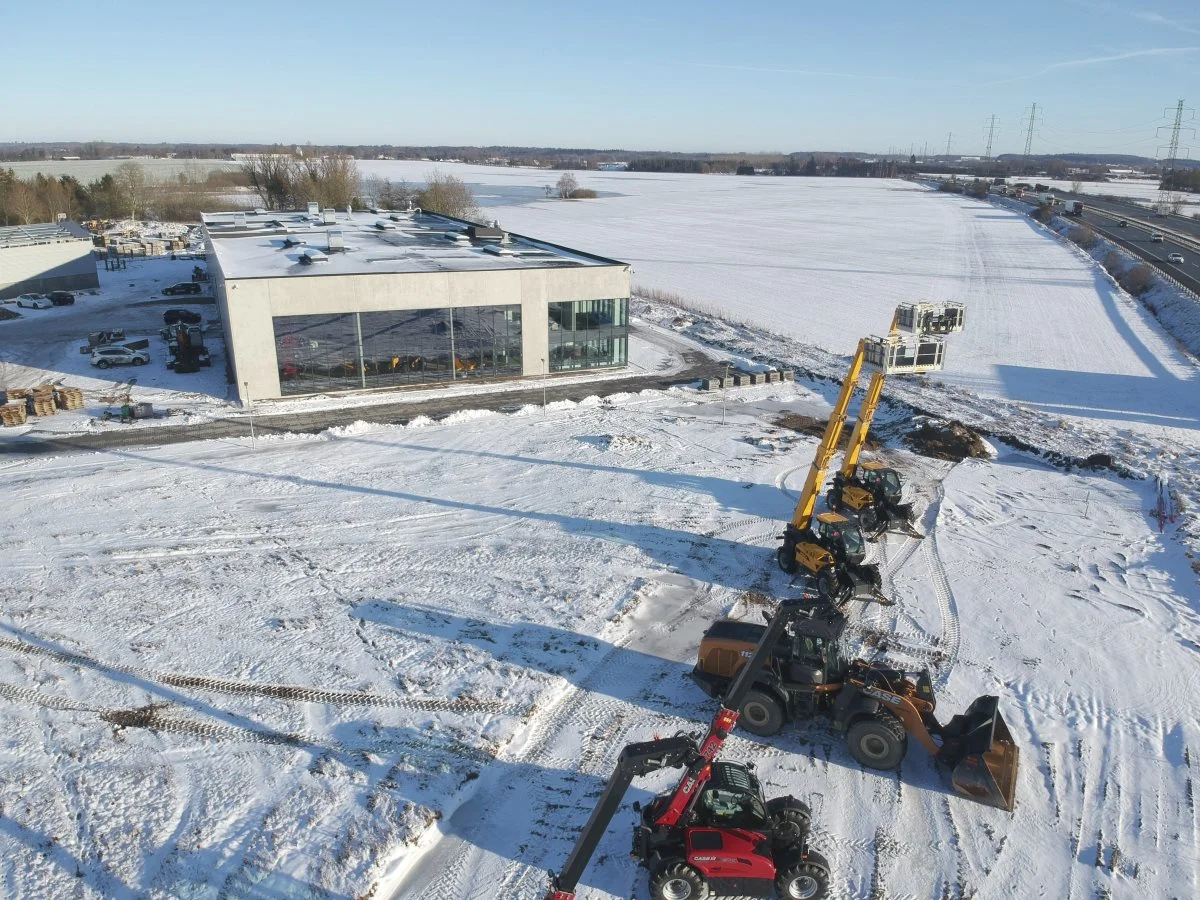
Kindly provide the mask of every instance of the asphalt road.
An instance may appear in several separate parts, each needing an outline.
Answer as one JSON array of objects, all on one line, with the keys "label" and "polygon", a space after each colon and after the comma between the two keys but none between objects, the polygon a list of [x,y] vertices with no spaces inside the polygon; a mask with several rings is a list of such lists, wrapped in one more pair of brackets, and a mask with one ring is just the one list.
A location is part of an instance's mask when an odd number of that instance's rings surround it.
[{"label": "asphalt road", "polygon": [[[1196,293],[1200,295],[1200,251],[1175,241],[1165,235],[1161,243],[1150,240],[1154,228],[1140,225],[1131,220],[1123,228],[1117,224],[1124,216],[1106,211],[1088,207],[1085,200],[1084,213],[1080,218],[1099,233],[1163,271]],[[1183,264],[1167,262],[1167,256],[1174,252],[1180,253],[1184,258]],[[1174,224],[1163,226],[1174,229]]]},{"label": "asphalt road", "polygon": [[1152,223],[1157,223],[1168,229],[1193,236],[1200,241],[1200,221],[1189,217],[1169,215],[1164,217],[1157,217],[1154,212],[1146,207],[1133,202],[1108,200],[1085,194],[1075,194],[1055,190],[1053,193],[1063,199],[1073,199],[1083,201],[1086,210],[1093,210],[1109,214],[1115,218],[1136,218]]}]

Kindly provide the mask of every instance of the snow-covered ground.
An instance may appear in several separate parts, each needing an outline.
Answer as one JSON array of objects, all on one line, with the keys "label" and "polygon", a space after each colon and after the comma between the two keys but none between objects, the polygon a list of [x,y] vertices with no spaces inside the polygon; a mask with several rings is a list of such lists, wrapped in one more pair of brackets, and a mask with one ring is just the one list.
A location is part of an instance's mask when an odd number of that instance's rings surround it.
[{"label": "snow-covered ground", "polygon": [[[709,395],[681,389],[395,426],[358,425],[313,435],[7,460],[0,468],[6,514],[0,521],[0,885],[12,897],[541,897],[626,742],[705,726],[715,707],[687,678],[701,631],[718,614],[758,616],[744,592],[794,593],[771,559],[780,523],[789,517],[816,442],[773,424],[782,411],[826,416],[836,383],[805,379]],[[853,608],[860,630],[890,630],[895,661],[932,667],[943,717],[995,692],[1023,755],[1013,815],[959,799],[917,746],[895,776],[861,770],[834,734],[806,725],[765,741],[735,732],[727,756],[755,762],[769,794],[791,792],[814,803],[817,845],[831,860],[837,898],[1188,897],[1200,895],[1200,826],[1193,797],[1200,749],[1200,620],[1192,510],[1200,493],[1196,365],[1085,257],[1002,209],[889,182],[583,175],[608,197],[579,203],[533,199],[498,209],[502,226],[635,261],[638,282],[681,294],[749,325],[695,316],[684,334],[834,376],[861,333],[885,330],[894,302],[924,298],[966,301],[969,330],[953,337],[945,377],[888,383],[894,398],[1071,457],[1103,452],[1133,471],[1166,473],[1190,508],[1159,531],[1153,481],[1062,469],[998,443],[997,458],[954,465],[889,449],[923,513],[924,542],[892,535],[873,549],[896,605]],[[632,812],[619,812],[584,879],[583,898],[646,897],[645,877],[626,856]],[[546,172],[452,169],[510,199],[539,186]],[[650,302],[638,307],[647,329],[670,323],[678,311]],[[671,783],[667,774],[637,783],[629,802]],[[893,433],[907,416],[898,406],[882,415],[880,433]],[[58,355],[21,362],[53,373]]]}]

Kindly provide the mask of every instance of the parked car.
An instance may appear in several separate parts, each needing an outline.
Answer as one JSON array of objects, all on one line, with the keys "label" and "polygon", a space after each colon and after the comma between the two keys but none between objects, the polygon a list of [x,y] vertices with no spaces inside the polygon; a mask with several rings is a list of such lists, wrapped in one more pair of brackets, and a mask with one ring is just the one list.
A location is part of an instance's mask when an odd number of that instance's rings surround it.
[{"label": "parked car", "polygon": [[193,282],[182,282],[167,287],[163,289],[162,294],[166,296],[187,295],[197,295],[202,293],[202,287],[199,283]]},{"label": "parked car", "polygon": [[55,306],[60,306],[73,305],[75,302],[75,295],[67,291],[52,291],[47,296]]},{"label": "parked car", "polygon": [[132,365],[136,366],[143,365],[149,362],[149,354],[143,350],[133,350],[128,347],[103,347],[95,349],[91,356],[91,364],[99,368],[107,368],[114,365]]},{"label": "parked car", "polygon": [[1170,263],[1183,264],[1184,262],[1184,258],[1182,254],[1177,252],[1169,253],[1166,260]]},{"label": "parked car", "polygon": [[22,308],[43,309],[54,306],[50,299],[42,295],[36,294],[22,294],[17,299],[17,306]]},{"label": "parked car", "polygon": [[170,326],[178,323],[182,323],[190,325],[199,325],[202,321],[202,316],[198,313],[194,311],[180,308],[173,308],[165,311],[163,315],[164,324]]},{"label": "parked car", "polygon": [[1153,232],[1150,237],[1151,242],[1155,242],[1160,243],[1164,241],[1164,237],[1162,233]]}]

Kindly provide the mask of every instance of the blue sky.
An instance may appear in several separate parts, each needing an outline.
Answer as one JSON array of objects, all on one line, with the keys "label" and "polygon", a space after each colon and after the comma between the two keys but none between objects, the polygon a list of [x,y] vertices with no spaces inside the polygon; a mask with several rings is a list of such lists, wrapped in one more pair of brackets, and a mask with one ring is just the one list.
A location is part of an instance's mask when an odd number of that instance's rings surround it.
[{"label": "blue sky", "polygon": [[[0,21],[9,89],[0,95],[0,140],[275,141],[290,143],[470,144],[722,151],[945,149],[948,133],[955,153],[982,154],[991,115],[997,116],[994,153],[1023,151],[1026,110],[1039,103],[1034,152],[1089,151],[1156,155],[1167,141],[1162,110],[1182,98],[1200,108],[1200,3],[1151,0],[1151,5],[1093,0],[1047,0],[986,5],[974,2],[858,2],[660,3],[617,0],[602,3],[418,2],[366,0],[164,3],[121,2],[108,6],[53,0],[3,4]],[[1200,147],[1189,131],[1182,144]]]}]

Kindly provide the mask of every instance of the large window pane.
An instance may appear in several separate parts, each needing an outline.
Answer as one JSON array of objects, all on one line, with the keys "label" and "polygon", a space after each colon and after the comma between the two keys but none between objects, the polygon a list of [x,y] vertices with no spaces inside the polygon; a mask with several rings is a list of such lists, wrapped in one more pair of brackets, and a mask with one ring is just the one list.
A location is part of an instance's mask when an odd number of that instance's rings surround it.
[{"label": "large window pane", "polygon": [[628,299],[611,299],[550,303],[548,310],[550,367],[551,371],[625,365],[627,360],[627,319]]},{"label": "large window pane", "polygon": [[449,308],[347,314],[336,316],[277,317],[273,320],[282,394],[298,394],[332,390],[367,389],[472,377],[518,375],[521,371],[521,318],[519,305]]}]

